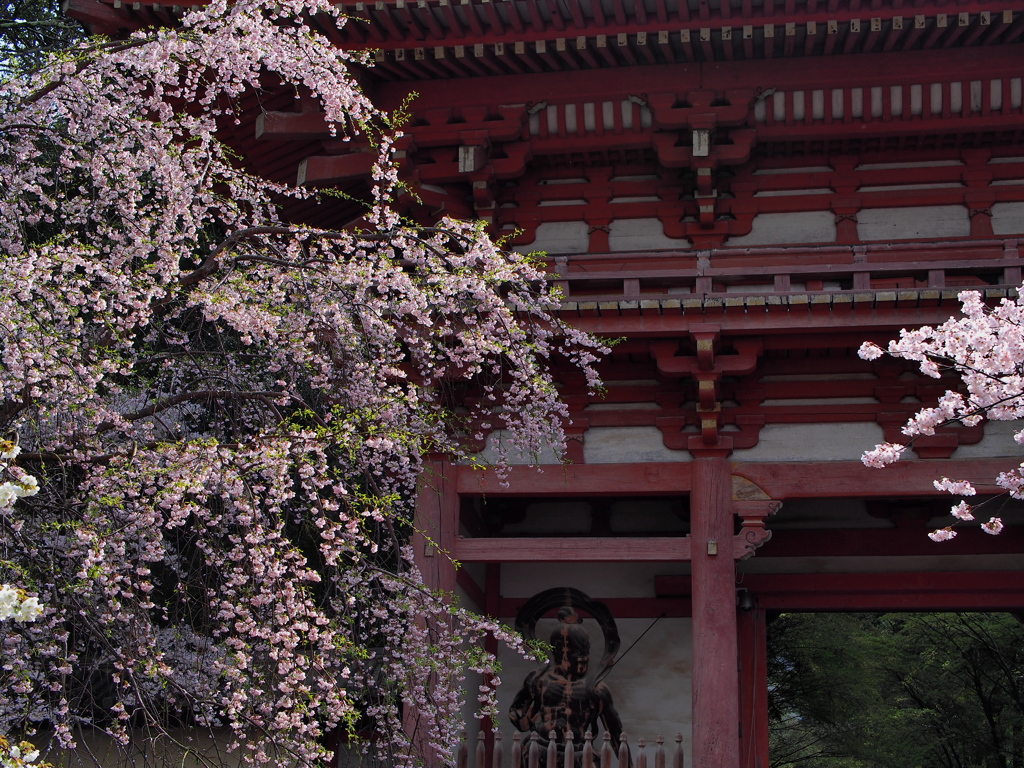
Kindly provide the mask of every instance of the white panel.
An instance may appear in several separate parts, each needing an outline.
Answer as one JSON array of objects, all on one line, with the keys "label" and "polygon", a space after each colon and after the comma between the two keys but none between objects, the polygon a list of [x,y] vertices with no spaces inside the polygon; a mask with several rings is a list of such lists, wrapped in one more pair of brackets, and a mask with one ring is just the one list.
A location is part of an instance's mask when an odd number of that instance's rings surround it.
[{"label": "white panel", "polygon": [[506,430],[497,430],[488,435],[484,450],[475,458],[485,464],[493,464],[498,460],[502,451],[507,454],[506,459],[507,463],[513,465],[525,465],[540,464],[547,465],[560,464],[560,458],[553,449],[549,448],[543,451],[541,455],[536,457],[526,456],[518,453],[508,442]]},{"label": "white panel", "polygon": [[943,95],[943,84],[939,83],[934,83],[929,86],[930,92],[930,108],[931,114],[940,114],[942,111]]},{"label": "white panel", "polygon": [[621,114],[622,124],[624,129],[631,129],[633,126],[633,104],[628,100],[623,100],[621,103]]},{"label": "white panel", "polygon": [[861,240],[894,240],[924,238],[966,237],[970,235],[970,223],[968,211],[964,206],[954,205],[948,206],[866,209],[858,213],[858,234]]},{"label": "white panel", "polygon": [[819,461],[860,460],[862,453],[885,441],[881,427],[873,423],[840,423],[836,424],[768,424],[761,430],[758,445],[750,449],[734,451],[730,460],[741,462],[752,461]]},{"label": "white panel", "polygon": [[963,108],[962,83],[960,82],[954,82],[949,84],[950,104],[950,111],[954,114],[961,113]]},{"label": "white panel", "polygon": [[834,89],[831,91],[832,101],[832,117],[835,119],[842,119],[844,116],[844,102],[842,89]]},{"label": "white panel", "polygon": [[558,107],[555,105],[551,105],[546,108],[547,129],[550,135],[558,132]]},{"label": "white panel", "polygon": [[646,106],[641,106],[640,113],[640,121],[641,127],[647,128],[652,126],[653,122],[651,110]]},{"label": "white panel", "polygon": [[564,114],[565,126],[567,133],[576,133],[578,130],[576,104],[566,104],[564,108]]},{"label": "white panel", "polygon": [[983,84],[980,80],[970,81],[970,111],[975,112],[980,112],[982,108]]},{"label": "white panel", "polygon": [[614,103],[610,101],[602,102],[602,123],[605,130],[610,130],[614,129]]},{"label": "white panel", "polygon": [[528,119],[529,131],[530,135],[535,135],[539,134],[540,130],[540,119],[539,114],[530,115]]},{"label": "white panel", "polygon": [[1022,78],[1018,77],[1010,79],[1010,104],[1011,108],[1020,108],[1022,105]]},{"label": "white panel", "polygon": [[685,239],[675,239],[667,237],[664,233],[663,226],[660,220],[655,218],[647,219],[616,219],[609,225],[609,251],[616,252],[642,250],[677,250],[689,248],[689,241]]},{"label": "white panel", "polygon": [[585,221],[576,222],[546,222],[538,225],[534,242],[527,245],[517,246],[513,249],[522,253],[541,251],[551,254],[568,253],[584,253],[588,251],[589,245],[589,228]]},{"label": "white panel", "polygon": [[776,91],[773,96],[773,117],[775,121],[784,121],[786,116],[785,109],[785,93]]},{"label": "white panel", "polygon": [[812,91],[812,118],[816,120],[820,120],[824,118],[824,91],[819,89]]},{"label": "white panel", "polygon": [[583,104],[584,120],[584,127],[586,131],[591,132],[596,129],[596,121],[595,104],[592,102],[588,102]]},{"label": "white panel", "polygon": [[751,232],[744,236],[731,238],[725,243],[729,246],[745,246],[773,244],[834,242],[836,237],[835,217],[828,211],[809,212],[759,214],[754,217]]},{"label": "white panel", "polygon": [[672,450],[665,447],[660,430],[652,426],[638,426],[636,427],[593,427],[586,432],[584,439],[584,449],[585,463],[592,464],[631,462],[686,462],[693,459],[688,452]]},{"label": "white panel", "polygon": [[862,118],[864,113],[863,94],[863,88],[854,88],[850,90],[851,98],[851,117],[856,118]]},{"label": "white panel", "polygon": [[910,111],[911,115],[921,115],[923,108],[923,90],[920,84],[910,85]]},{"label": "white panel", "polygon": [[883,112],[883,88],[875,86],[870,89],[871,112],[871,116],[876,118],[882,116]]},{"label": "white panel", "polygon": [[764,99],[757,99],[754,104],[754,118],[756,122],[764,122],[766,119],[766,114],[767,112]]},{"label": "white panel", "polygon": [[1024,233],[1024,202],[1008,202],[1006,203],[998,203],[992,206],[992,217],[991,221],[994,234],[1000,235]]},{"label": "white panel", "polygon": [[804,91],[798,90],[793,92],[793,116],[794,120],[803,121],[805,118],[805,98]]},{"label": "white panel", "polygon": [[[1024,423],[1019,422],[995,421],[989,421],[984,424],[984,438],[977,444],[960,446],[953,454],[953,459],[1015,457],[1019,461],[1022,457],[1022,447],[1015,442],[1013,435],[1024,427]],[[1023,202],[1015,205],[1024,205]]]},{"label": "white panel", "polygon": [[903,90],[902,86],[896,85],[890,87],[890,108],[892,116],[901,116],[903,113]]},{"label": "white panel", "polygon": [[990,81],[990,94],[991,108],[994,112],[1002,109],[1002,102],[1003,92],[1001,79],[997,79]]}]

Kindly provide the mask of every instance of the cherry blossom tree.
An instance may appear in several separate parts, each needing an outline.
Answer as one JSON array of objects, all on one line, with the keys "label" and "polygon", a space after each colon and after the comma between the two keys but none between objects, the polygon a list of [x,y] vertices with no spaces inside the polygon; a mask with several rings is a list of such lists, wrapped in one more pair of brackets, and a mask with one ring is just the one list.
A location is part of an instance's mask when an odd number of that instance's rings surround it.
[{"label": "cherry blossom tree", "polygon": [[[1024,298],[1004,299],[995,307],[987,306],[977,291],[964,291],[959,294],[963,317],[953,317],[937,327],[926,326],[916,330],[902,330],[899,339],[891,341],[886,351],[871,342],[864,343],[858,352],[863,359],[872,360],[885,354],[919,363],[922,374],[939,379],[944,371],[954,371],[963,382],[963,391],[947,391],[934,407],[924,408],[911,418],[902,430],[908,439],[906,444],[884,443],[865,453],[862,459],[867,466],[880,468],[899,460],[906,448],[917,436],[934,434],[936,428],[955,421],[968,425],[978,424],[982,419],[1013,421],[1024,418]],[[929,534],[934,541],[945,541],[956,537],[955,525],[974,521],[979,506],[961,500],[951,508],[954,523]],[[1024,468],[1023,464],[998,474],[994,483],[1013,499],[1024,499]],[[969,481],[942,478],[935,481],[936,489],[966,498],[975,497],[977,490]],[[980,526],[985,532],[996,535],[1004,529],[1000,517],[991,517]],[[1017,444],[1024,444],[1023,428],[1014,434]]]},{"label": "cherry blossom tree", "polygon": [[[52,727],[62,747],[72,747],[79,727],[104,730],[125,746],[139,733],[169,739],[171,726],[221,729],[249,763],[317,765],[329,755],[327,735],[338,730],[361,736],[397,764],[412,764],[424,745],[446,758],[457,738],[465,670],[494,671],[480,640],[502,630],[425,589],[404,545],[412,532],[412,503],[426,455],[463,456],[466,445],[500,429],[510,449],[530,456],[561,442],[565,411],[548,368],[561,357],[584,370],[593,385],[600,344],[558,323],[542,270],[527,257],[502,251],[477,223],[443,220],[428,229],[404,225],[391,205],[398,186],[385,119],[359,90],[347,68],[357,57],[335,48],[320,30],[345,22],[331,3],[319,0],[217,0],[186,14],[178,28],[142,30],[121,41],[93,40],[0,87],[0,418],[0,430],[20,445],[17,503],[0,505],[0,580],[42,609],[37,621],[0,623],[5,653],[0,675],[0,733]],[[316,97],[339,138],[367,132],[381,150],[361,226],[328,232],[282,220],[276,202],[308,193],[254,177],[218,137],[242,98],[269,84]]]}]

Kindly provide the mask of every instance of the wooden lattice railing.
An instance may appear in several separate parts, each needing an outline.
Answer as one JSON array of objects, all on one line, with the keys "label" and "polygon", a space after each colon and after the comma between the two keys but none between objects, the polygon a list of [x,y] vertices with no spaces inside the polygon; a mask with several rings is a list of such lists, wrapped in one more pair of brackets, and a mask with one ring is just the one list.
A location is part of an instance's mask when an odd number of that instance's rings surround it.
[{"label": "wooden lattice railing", "polygon": [[[541,745],[538,735],[532,732],[526,739],[518,732],[513,735],[508,764],[505,760],[505,748],[501,732],[495,733],[489,768],[560,768],[647,768],[653,759],[653,768],[684,768],[682,735],[677,733],[674,748],[669,747],[670,755],[666,751],[663,736],[659,735],[652,746],[642,738],[637,740],[634,749],[630,748],[628,734],[622,734],[618,750],[613,749],[610,734],[605,731],[600,747],[595,748],[590,731],[587,731],[582,746],[575,745],[570,732],[563,746],[551,739],[545,747]],[[456,768],[488,768],[486,734],[481,731],[477,736],[473,759],[471,761],[469,745],[465,738],[458,749]],[[651,754],[647,750],[653,746]]]}]

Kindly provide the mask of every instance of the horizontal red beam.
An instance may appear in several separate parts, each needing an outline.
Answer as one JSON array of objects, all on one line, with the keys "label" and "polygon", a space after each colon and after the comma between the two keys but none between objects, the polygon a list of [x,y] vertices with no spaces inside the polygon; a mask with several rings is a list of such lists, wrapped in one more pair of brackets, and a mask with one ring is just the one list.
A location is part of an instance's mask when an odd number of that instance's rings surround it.
[{"label": "horizontal red beam", "polygon": [[452,558],[459,562],[685,562],[691,559],[691,542],[689,537],[638,537],[634,538],[600,537],[569,538],[565,537],[537,538],[520,537],[512,538],[470,538],[456,537]]},{"label": "horizontal red beam", "polygon": [[513,496],[572,496],[576,497],[618,495],[675,495],[688,493],[691,486],[691,471],[688,463],[651,463],[634,464],[570,465],[550,465],[539,468],[520,466],[511,467],[508,476],[503,480],[492,470],[482,470],[460,465],[457,477],[457,492],[462,495]]},{"label": "horizontal red beam", "polygon": [[[760,606],[770,610],[805,611],[948,610],[1016,610],[1024,607],[1024,579],[1020,571],[956,572],[931,572],[795,574],[746,574],[741,586],[749,590]],[[655,593],[662,598],[685,598],[691,594],[690,576],[659,576],[655,578]]]},{"label": "horizontal red beam", "polygon": [[[755,556],[758,560],[766,558],[887,556],[894,557],[1011,554],[1024,553],[1024,529],[1010,526],[999,537],[983,533],[979,527],[963,529],[956,539],[938,544],[927,538],[928,528],[922,526],[896,529],[788,530],[775,530],[771,539],[758,549]],[[772,528],[770,518],[766,527]]]},{"label": "horizontal red beam", "polygon": [[[972,481],[982,493],[995,488],[994,479],[998,473],[1019,463],[1013,458],[992,459],[903,461],[881,470],[866,467],[858,461],[800,462],[733,462],[732,473],[756,483],[773,499],[842,497],[861,498],[924,496],[949,496],[934,489],[933,481],[943,476]],[[689,462],[673,463],[636,463],[553,465],[540,469],[523,466],[513,467],[504,481],[493,470],[459,466],[457,476],[457,491],[460,495],[502,497],[529,496],[568,497],[677,495],[689,493],[691,487]],[[627,539],[612,539],[616,542],[631,541]]]},{"label": "horizontal red beam", "polygon": [[[762,307],[757,314],[752,307],[744,305],[742,295],[729,296],[740,302],[734,307],[722,306],[712,300],[700,315],[687,307],[686,312],[655,314],[620,314],[615,307],[600,306],[601,316],[573,317],[572,308],[576,307],[578,312],[588,299],[582,298],[567,307],[560,316],[576,328],[604,337],[669,337],[685,334],[695,322],[712,322],[720,326],[723,333],[770,334],[791,331],[803,331],[828,334],[859,329],[868,334],[927,324],[940,324],[950,318],[950,307],[879,307],[866,300],[863,308],[848,304],[835,308],[829,301],[826,294],[819,294],[825,297],[819,305],[808,302],[800,306]],[[607,304],[626,304],[630,300],[622,299]],[[697,299],[701,296],[683,296]],[[639,297],[632,302],[639,303]]]},{"label": "horizontal red beam", "polygon": [[838,497],[869,498],[899,496],[949,496],[944,492],[935,491],[933,481],[944,476],[972,481],[982,493],[995,489],[994,480],[997,474],[1017,465],[1020,461],[1010,458],[996,459],[903,461],[882,469],[871,469],[858,462],[823,462],[733,463],[733,473],[746,478],[760,487],[773,499]]},{"label": "horizontal red beam", "polygon": [[773,610],[841,611],[870,610],[1013,610],[1024,608],[1024,578],[1019,571],[1007,572],[954,572],[843,574],[791,574],[749,575],[744,578],[744,584],[763,607]]},{"label": "horizontal red beam", "polygon": [[[599,601],[605,604],[616,619],[639,618],[654,618],[663,616],[667,618],[688,617],[692,615],[691,599],[687,598],[600,598]],[[498,616],[504,618],[515,617],[522,606],[527,602],[528,598],[501,598],[498,602]]]}]

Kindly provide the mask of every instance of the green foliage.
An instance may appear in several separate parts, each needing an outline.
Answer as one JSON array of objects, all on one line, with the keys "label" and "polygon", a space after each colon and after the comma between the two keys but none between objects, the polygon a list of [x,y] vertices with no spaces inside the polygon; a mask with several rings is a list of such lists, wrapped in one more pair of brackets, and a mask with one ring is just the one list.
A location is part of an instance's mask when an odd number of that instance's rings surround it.
[{"label": "green foliage", "polygon": [[772,767],[799,766],[810,768],[1021,768],[1024,764],[1024,624],[1010,614],[784,614],[769,626],[769,682]]},{"label": "green foliage", "polygon": [[85,37],[84,31],[78,22],[63,16],[60,9],[60,2],[53,0],[4,0],[0,6],[0,80],[15,72],[34,68],[40,65],[49,53],[64,50]]}]

